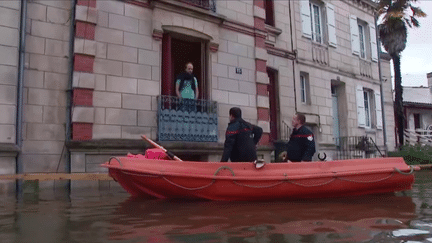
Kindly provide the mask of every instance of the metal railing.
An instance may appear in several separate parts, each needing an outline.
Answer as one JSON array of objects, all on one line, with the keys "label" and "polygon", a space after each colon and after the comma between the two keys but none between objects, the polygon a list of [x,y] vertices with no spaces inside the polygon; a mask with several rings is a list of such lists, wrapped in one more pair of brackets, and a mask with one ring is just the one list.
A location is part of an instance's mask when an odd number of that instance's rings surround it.
[{"label": "metal railing", "polygon": [[342,137],[336,138],[336,156],[338,160],[344,159],[348,159],[369,158],[382,157],[383,155],[382,153],[371,137],[363,136],[350,136],[348,137]]},{"label": "metal railing", "polygon": [[281,132],[280,140],[283,140],[288,141],[290,137],[292,130],[288,124],[288,122],[284,120],[282,120],[281,123],[281,129],[280,134]]},{"label": "metal railing", "polygon": [[173,96],[158,96],[158,141],[182,141],[205,142],[218,142],[218,117],[217,102],[206,100],[181,99]]},{"label": "metal railing", "polygon": [[189,4],[195,6],[216,12],[216,0],[179,0],[181,1]]}]

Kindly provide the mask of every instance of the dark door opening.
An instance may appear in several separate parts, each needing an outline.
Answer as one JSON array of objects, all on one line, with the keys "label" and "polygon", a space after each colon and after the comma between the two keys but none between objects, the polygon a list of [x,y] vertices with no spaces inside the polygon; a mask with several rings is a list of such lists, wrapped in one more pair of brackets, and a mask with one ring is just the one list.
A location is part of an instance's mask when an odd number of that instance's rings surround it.
[{"label": "dark door opening", "polygon": [[269,79],[269,84],[267,85],[268,95],[269,93],[270,113],[270,141],[276,141],[278,138],[278,113],[279,115],[278,101],[277,97],[278,97],[277,91],[276,86],[277,88],[277,71],[273,69],[267,68],[267,72]]},{"label": "dark door opening", "polygon": [[[171,41],[171,54],[170,58],[171,60],[172,76],[171,78],[172,82],[170,91],[170,95],[175,96],[175,80],[177,76],[181,73],[185,71],[185,64],[192,61],[194,68],[193,72],[196,77],[198,81],[199,93],[199,99],[205,98],[206,96],[204,81],[204,75],[203,68],[205,65],[203,62],[203,55],[202,50],[203,42],[196,42],[188,41],[172,38]],[[163,80],[164,83],[168,80]]]}]

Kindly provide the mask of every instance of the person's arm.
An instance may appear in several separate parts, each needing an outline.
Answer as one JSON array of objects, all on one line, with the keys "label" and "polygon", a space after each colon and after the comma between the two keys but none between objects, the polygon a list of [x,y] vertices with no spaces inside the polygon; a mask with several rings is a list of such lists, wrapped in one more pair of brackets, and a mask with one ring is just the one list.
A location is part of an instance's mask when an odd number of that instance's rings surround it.
[{"label": "person's arm", "polygon": [[238,126],[233,125],[229,125],[226,132],[226,139],[225,139],[223,155],[222,154],[221,162],[227,162],[231,155],[231,153],[235,145],[235,142],[237,138],[238,134]]},{"label": "person's arm", "polygon": [[306,137],[304,142],[304,146],[306,146],[306,149],[302,157],[302,161],[312,161],[312,158],[315,152],[315,141],[313,134],[310,134],[310,136]]},{"label": "person's arm", "polygon": [[195,99],[198,99],[199,95],[199,91],[197,79],[194,77],[195,87]]},{"label": "person's arm", "polygon": [[176,87],[176,93],[177,97],[181,98],[180,90],[179,89],[180,84],[180,80],[179,78],[176,82],[175,89]]},{"label": "person's arm", "polygon": [[253,127],[252,132],[254,136],[253,138],[255,145],[258,144],[259,141],[262,135],[263,131],[263,129],[261,127],[253,125]]}]

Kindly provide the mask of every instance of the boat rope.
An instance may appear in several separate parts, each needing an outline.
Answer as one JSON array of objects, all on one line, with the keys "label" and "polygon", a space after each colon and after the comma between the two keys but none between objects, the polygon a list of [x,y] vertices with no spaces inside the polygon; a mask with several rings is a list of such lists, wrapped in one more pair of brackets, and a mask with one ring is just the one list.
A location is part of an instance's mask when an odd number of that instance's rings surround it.
[{"label": "boat rope", "polygon": [[300,186],[307,187],[313,187],[326,185],[332,182],[338,178],[336,177],[333,178],[326,182],[318,184],[312,185],[307,185],[299,183],[293,182],[295,181],[287,180],[288,184],[289,183]]},{"label": "boat rope", "polygon": [[108,163],[109,165],[112,159],[113,159],[117,160],[121,167],[123,167],[123,166],[119,158],[112,156],[114,157],[110,157],[108,161]]},{"label": "boat rope", "polygon": [[[312,185],[308,185],[300,183],[294,182],[293,180],[285,179],[279,182],[275,183],[271,185],[262,186],[250,185],[240,183],[235,180],[231,181],[236,185],[251,188],[259,188],[259,189],[275,187],[284,183],[288,183],[299,186],[306,187],[314,187],[323,186],[329,184],[337,179],[350,182],[359,183],[373,183],[382,181],[386,180],[390,178],[397,172],[404,175],[409,175],[413,173],[414,167],[410,166],[411,170],[407,173],[401,171],[397,168],[394,168],[395,172],[394,170],[390,175],[376,180],[368,181],[359,181],[335,176],[329,180],[325,182],[317,184]],[[182,189],[194,191],[195,190],[200,190],[209,187],[215,183],[217,179],[213,179],[210,183],[206,185],[197,187],[186,187],[178,184],[170,180],[165,176],[159,175],[139,174],[123,171],[122,173],[136,176],[151,177],[160,177],[169,183],[173,185]],[[221,166],[215,171],[214,176],[217,176],[220,171],[224,169],[229,170],[234,177],[236,176],[232,168],[228,166]],[[111,159],[116,159],[121,164],[118,158],[114,157],[109,158]],[[287,176],[285,173],[284,175],[286,178]]]},{"label": "boat rope", "polygon": [[285,181],[278,182],[274,184],[266,186],[260,186],[248,185],[240,183],[236,182],[238,181],[233,180],[233,183],[240,186],[252,188],[269,188],[277,186],[284,183]]},{"label": "boat rope", "polygon": [[394,168],[395,171],[403,175],[409,175],[413,173],[414,171],[414,166],[408,166],[410,167],[410,171],[408,172],[403,172],[399,169],[395,167]]},{"label": "boat rope", "polygon": [[198,190],[206,188],[210,186],[215,183],[216,180],[214,178],[209,184],[199,187],[192,188],[186,187],[183,186],[176,183],[172,181],[171,181],[165,177],[163,176],[162,178],[169,183],[180,188],[187,190],[192,190],[190,191],[197,190]]},{"label": "boat rope", "polygon": [[235,174],[233,170],[231,170],[233,169],[227,166],[222,166],[220,167],[215,171],[214,176],[216,176],[222,169],[226,169],[230,171],[234,177],[235,175]]},{"label": "boat rope", "polygon": [[360,183],[373,183],[383,181],[388,179],[394,175],[396,173],[392,172],[389,176],[379,179],[370,181],[358,181],[350,179],[348,179],[340,177],[338,179],[351,182]]},{"label": "boat rope", "polygon": [[134,176],[149,177],[155,178],[157,177],[161,177],[158,175],[142,174],[133,173],[124,171],[120,171],[124,174],[132,175]]}]

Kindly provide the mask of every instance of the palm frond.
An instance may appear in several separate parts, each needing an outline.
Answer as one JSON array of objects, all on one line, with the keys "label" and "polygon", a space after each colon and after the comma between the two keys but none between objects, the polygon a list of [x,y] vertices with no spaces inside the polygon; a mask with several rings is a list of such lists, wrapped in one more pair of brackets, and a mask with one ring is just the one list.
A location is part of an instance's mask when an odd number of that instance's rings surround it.
[{"label": "palm frond", "polygon": [[411,21],[413,26],[416,27],[420,27],[420,23],[419,22],[415,17],[411,16]]},{"label": "palm frond", "polygon": [[420,17],[426,17],[427,15],[426,13],[422,11],[419,7],[417,7],[410,5],[410,7],[413,13],[413,16]]}]

